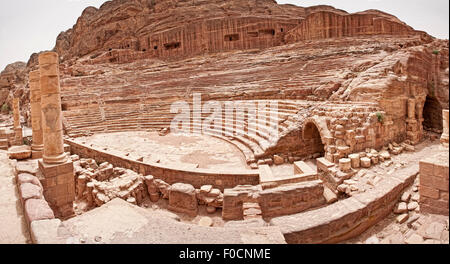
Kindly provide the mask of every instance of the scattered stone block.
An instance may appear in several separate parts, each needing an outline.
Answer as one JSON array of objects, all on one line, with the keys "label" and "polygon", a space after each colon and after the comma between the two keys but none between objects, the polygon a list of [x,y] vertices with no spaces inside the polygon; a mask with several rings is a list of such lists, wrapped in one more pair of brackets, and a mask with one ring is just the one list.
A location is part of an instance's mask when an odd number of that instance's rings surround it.
[{"label": "scattered stone block", "polygon": [[408,202],[410,200],[411,194],[412,193],[406,192],[402,194],[401,199],[402,202]]},{"label": "scattered stone block", "polygon": [[371,164],[372,160],[370,158],[364,157],[360,159],[361,163],[361,167],[366,168],[370,168],[371,166]]},{"label": "scattered stone block", "polygon": [[404,202],[402,202],[398,204],[394,211],[394,213],[399,214],[403,214],[407,212],[408,211],[407,206],[408,205]]},{"label": "scattered stone block", "polygon": [[342,184],[338,186],[337,189],[338,191],[342,193],[346,193],[346,192],[349,187],[347,184]]},{"label": "scattered stone block", "polygon": [[418,208],[419,204],[416,202],[410,202],[408,205],[408,210],[411,211],[412,211]]},{"label": "scattered stone block", "polygon": [[274,163],[272,159],[270,158],[269,158],[265,160],[265,164],[270,165],[268,166],[272,166]]},{"label": "scattered stone block", "polygon": [[202,187],[201,185],[200,192],[203,193],[210,193],[212,191],[213,187],[212,185],[203,185]]},{"label": "scattered stone block", "polygon": [[180,183],[176,183],[169,188],[169,210],[176,212],[185,213],[191,216],[196,216],[198,212],[198,205],[195,188],[192,185]]},{"label": "scattered stone block", "polygon": [[399,224],[402,224],[408,220],[409,215],[407,214],[402,214],[398,216],[397,219],[396,219]]},{"label": "scattered stone block", "polygon": [[355,169],[360,168],[361,165],[359,164],[361,163],[360,159],[360,155],[358,154],[352,154],[350,155],[349,156],[349,157],[351,161],[351,167]]},{"label": "scattered stone block", "polygon": [[352,166],[351,165],[351,159],[345,158],[343,158],[339,160],[339,169],[344,172],[346,172],[350,171]]},{"label": "scattered stone block", "polygon": [[410,217],[409,218],[407,222],[407,226],[411,228],[412,226],[420,217],[418,214],[415,214]]},{"label": "scattered stone block", "polygon": [[280,165],[284,164],[284,159],[280,156],[276,155],[275,154],[273,159],[274,161],[275,166],[276,165]]},{"label": "scattered stone block", "polygon": [[336,194],[328,188],[326,187],[324,187],[324,195],[325,199],[329,205],[330,204],[336,202],[338,199]]},{"label": "scattered stone block", "polygon": [[8,156],[10,159],[23,160],[31,158],[32,151],[30,146],[22,145],[24,146],[14,146],[8,149]]},{"label": "scattered stone block", "polygon": [[381,151],[379,154],[379,156],[383,158],[384,160],[388,160],[392,158],[391,157],[389,153],[390,152],[383,150],[385,151]]}]

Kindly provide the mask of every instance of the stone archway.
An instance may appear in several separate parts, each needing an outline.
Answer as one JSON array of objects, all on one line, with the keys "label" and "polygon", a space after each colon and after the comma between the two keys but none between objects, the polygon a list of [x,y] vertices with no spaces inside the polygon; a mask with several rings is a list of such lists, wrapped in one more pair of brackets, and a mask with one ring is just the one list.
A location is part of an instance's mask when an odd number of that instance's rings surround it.
[{"label": "stone archway", "polygon": [[443,127],[442,118],[442,107],[440,103],[437,99],[433,97],[427,96],[426,99],[425,104],[423,108],[423,128],[426,130],[431,130],[442,131]]},{"label": "stone archway", "polygon": [[311,147],[312,154],[319,153],[324,156],[325,151],[325,147],[319,128],[316,124],[316,123],[312,121],[307,121],[309,122],[306,122],[303,128],[303,132],[302,136],[305,143],[309,144]]}]

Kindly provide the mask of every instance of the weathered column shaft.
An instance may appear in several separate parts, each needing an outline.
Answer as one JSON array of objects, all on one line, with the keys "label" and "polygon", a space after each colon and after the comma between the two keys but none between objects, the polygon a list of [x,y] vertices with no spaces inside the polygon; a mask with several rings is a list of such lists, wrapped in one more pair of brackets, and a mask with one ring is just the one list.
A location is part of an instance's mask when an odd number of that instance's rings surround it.
[{"label": "weathered column shaft", "polygon": [[20,119],[20,111],[19,98],[14,98],[13,101],[13,112],[14,126],[15,130],[17,128],[21,128]]},{"label": "weathered column shaft", "polygon": [[13,108],[14,128],[14,145],[22,145],[23,143],[23,131],[20,122],[20,111],[19,98],[14,98],[13,101]]},{"label": "weathered column shaft", "polygon": [[449,141],[449,110],[443,110],[443,132],[441,138],[441,143],[445,145],[448,145]]},{"label": "weathered column shaft", "polygon": [[43,138],[42,123],[41,119],[42,115],[41,110],[41,98],[40,77],[40,73],[38,70],[30,72],[29,76],[30,94],[31,112],[32,132],[32,136],[33,140],[32,145],[32,150],[38,152],[42,152],[44,148]]},{"label": "weathered column shaft", "polygon": [[449,110],[443,110],[443,134],[447,135],[448,137],[449,133]]},{"label": "weathered column shaft", "polygon": [[59,79],[59,71],[58,54],[54,52],[46,52],[39,55],[40,76],[41,96],[42,126],[44,147],[43,160],[44,162],[50,164],[59,164],[67,161],[67,156],[64,152],[63,141],[63,135],[62,116],[60,90]]},{"label": "weathered column shaft", "polygon": [[415,99],[408,99],[408,118],[411,119],[415,119],[415,113],[416,103]]}]

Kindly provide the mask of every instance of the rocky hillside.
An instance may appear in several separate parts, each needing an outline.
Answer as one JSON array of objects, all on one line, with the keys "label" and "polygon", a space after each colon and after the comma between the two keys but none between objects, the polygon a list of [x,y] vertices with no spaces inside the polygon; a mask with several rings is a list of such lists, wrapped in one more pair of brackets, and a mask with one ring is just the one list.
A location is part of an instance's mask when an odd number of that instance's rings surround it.
[{"label": "rocky hillside", "polygon": [[[414,70],[414,59],[422,59],[426,62],[419,71],[422,81],[440,102],[448,107],[446,96],[448,81],[448,41],[437,41],[424,32],[417,31],[393,16],[377,10],[369,10],[353,14],[328,6],[300,7],[292,5],[280,5],[272,0],[115,0],[106,2],[99,8],[89,7],[84,10],[74,26],[57,37],[54,51],[60,53],[63,93],[73,101],[63,102],[70,106],[76,105],[77,94],[84,94],[92,85],[107,92],[112,87],[125,97],[142,94],[145,90],[140,91],[129,88],[164,84],[169,88],[176,83],[186,87],[179,94],[188,95],[197,88],[205,91],[217,86],[231,87],[231,94],[273,94],[280,90],[288,97],[322,100],[362,100],[373,95],[373,84],[390,84],[396,80],[383,77],[380,73],[392,68],[396,71]],[[28,72],[37,67],[37,52],[30,57],[28,63],[16,63],[8,66],[0,75],[0,105],[9,104],[14,96],[21,97],[24,117],[28,117]],[[193,82],[185,83],[181,80],[172,83],[169,76],[175,70],[189,65],[195,65],[195,69],[186,70],[198,73],[189,77]],[[318,76],[297,78],[299,67],[307,70],[312,67],[322,68],[321,63],[327,63],[331,68],[326,74],[313,73]],[[208,69],[197,68],[216,61],[211,67],[225,74],[212,80],[202,77]],[[259,74],[252,77],[239,70],[230,77],[229,74],[242,67],[254,68]],[[239,82],[243,91],[238,91],[232,86]],[[357,54],[365,55],[354,64]],[[252,80],[258,82],[260,86],[251,86]],[[266,62],[260,60],[270,54]],[[151,83],[159,78],[162,83]],[[228,87],[222,95],[227,95]],[[269,69],[272,76],[266,75]],[[416,56],[411,54],[415,48]],[[229,51],[234,56],[228,57]],[[179,67],[177,62],[184,62]],[[155,76],[148,80],[150,74]]]}]

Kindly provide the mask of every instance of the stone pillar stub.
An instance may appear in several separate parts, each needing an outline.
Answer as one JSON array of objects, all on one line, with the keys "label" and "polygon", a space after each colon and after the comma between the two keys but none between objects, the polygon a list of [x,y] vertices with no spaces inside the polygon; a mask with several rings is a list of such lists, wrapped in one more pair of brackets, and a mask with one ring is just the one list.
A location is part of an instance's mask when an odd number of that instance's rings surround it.
[{"label": "stone pillar stub", "polygon": [[30,96],[31,111],[32,133],[32,159],[42,158],[44,148],[43,137],[42,125],[41,100],[40,77],[40,72],[41,71],[38,70],[30,72],[29,76]]},{"label": "stone pillar stub", "polygon": [[69,158],[65,163],[57,164],[51,164],[45,163],[42,159],[38,161],[39,169],[44,177],[41,181],[44,191],[44,196],[57,217],[68,217],[74,215],[73,202],[75,199],[75,191],[74,168],[73,163]]},{"label": "stone pillar stub", "polygon": [[408,99],[408,119],[415,119],[416,100],[414,99]]},{"label": "stone pillar stub", "polygon": [[61,164],[67,162],[67,156],[64,152],[63,141],[62,111],[61,106],[61,101],[59,79],[59,71],[58,54],[54,52],[46,52],[39,55],[40,78],[41,96],[42,125],[44,149],[43,154],[43,159],[44,163],[53,164]]},{"label": "stone pillar stub", "polygon": [[14,129],[14,145],[23,145],[23,131],[20,122],[20,105],[19,98],[14,98],[13,101],[13,109]]}]

